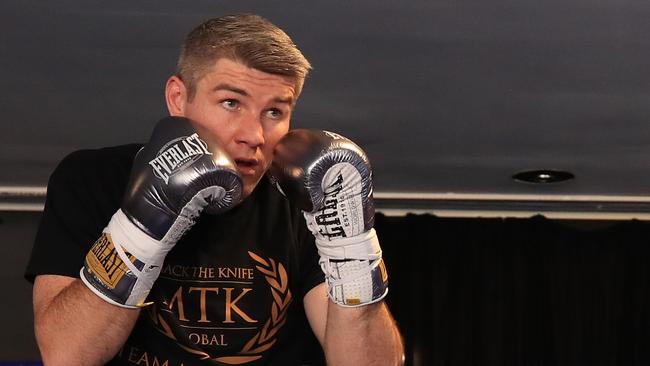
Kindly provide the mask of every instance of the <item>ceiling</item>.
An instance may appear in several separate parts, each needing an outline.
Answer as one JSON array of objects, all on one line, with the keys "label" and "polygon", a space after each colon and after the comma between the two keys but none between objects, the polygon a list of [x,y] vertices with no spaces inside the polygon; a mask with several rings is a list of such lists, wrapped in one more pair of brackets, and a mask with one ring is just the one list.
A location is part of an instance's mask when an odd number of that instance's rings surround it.
[{"label": "ceiling", "polygon": [[[306,84],[293,119],[293,126],[329,129],[352,138],[366,150],[374,167],[376,191],[379,197],[501,197],[645,197],[650,191],[650,71],[650,2],[625,0],[480,1],[476,0],[352,1],[88,1],[74,0],[50,2],[19,0],[0,0],[0,112],[0,187],[44,187],[53,168],[64,155],[76,149],[145,141],[154,123],[164,115],[163,83],[173,71],[178,48],[185,34],[196,24],[209,17],[238,12],[262,14],[287,31],[315,67]],[[543,185],[521,184],[510,178],[514,173],[530,169],[555,169],[571,171],[576,177],[570,182]]]}]

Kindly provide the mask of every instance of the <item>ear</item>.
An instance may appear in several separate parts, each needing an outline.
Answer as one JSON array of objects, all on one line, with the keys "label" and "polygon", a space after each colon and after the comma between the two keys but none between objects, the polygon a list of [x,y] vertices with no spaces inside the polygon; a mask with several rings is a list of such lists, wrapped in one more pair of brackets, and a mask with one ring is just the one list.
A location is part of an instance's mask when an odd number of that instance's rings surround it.
[{"label": "ear", "polygon": [[165,89],[165,97],[168,110],[171,116],[184,116],[185,112],[185,105],[187,101],[187,91],[185,86],[182,80],[176,76],[171,76],[167,81]]}]

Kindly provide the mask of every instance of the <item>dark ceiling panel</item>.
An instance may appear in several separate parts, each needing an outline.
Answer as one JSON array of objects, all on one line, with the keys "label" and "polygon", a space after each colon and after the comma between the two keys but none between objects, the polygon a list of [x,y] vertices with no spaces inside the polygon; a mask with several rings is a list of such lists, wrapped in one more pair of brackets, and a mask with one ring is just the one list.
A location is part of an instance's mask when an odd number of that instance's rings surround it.
[{"label": "dark ceiling panel", "polygon": [[[173,1],[138,2],[66,1],[51,2],[8,0],[0,2],[0,109],[3,115],[0,127],[0,186],[44,185],[55,164],[71,150],[144,140],[157,119],[165,114],[162,95],[164,82],[173,70],[179,43],[193,25],[210,16],[243,11],[260,13],[285,28],[316,66],[306,85],[294,119],[294,126],[330,129],[351,137],[366,149],[374,165],[377,192],[395,192],[607,195],[644,195],[649,191],[650,131],[650,75],[646,72],[650,59],[650,2],[610,0],[606,1],[390,1],[345,2]],[[524,169],[569,169],[577,178],[569,183],[541,187],[513,182],[511,175]]]}]

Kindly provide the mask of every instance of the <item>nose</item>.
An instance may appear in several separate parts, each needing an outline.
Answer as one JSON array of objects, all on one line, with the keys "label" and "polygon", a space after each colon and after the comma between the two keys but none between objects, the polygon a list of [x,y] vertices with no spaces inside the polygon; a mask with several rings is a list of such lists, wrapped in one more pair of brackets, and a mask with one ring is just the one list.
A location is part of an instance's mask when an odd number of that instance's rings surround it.
[{"label": "nose", "polygon": [[264,133],[262,124],[259,118],[252,114],[247,114],[241,118],[235,138],[236,142],[246,144],[252,148],[256,148],[264,144]]}]

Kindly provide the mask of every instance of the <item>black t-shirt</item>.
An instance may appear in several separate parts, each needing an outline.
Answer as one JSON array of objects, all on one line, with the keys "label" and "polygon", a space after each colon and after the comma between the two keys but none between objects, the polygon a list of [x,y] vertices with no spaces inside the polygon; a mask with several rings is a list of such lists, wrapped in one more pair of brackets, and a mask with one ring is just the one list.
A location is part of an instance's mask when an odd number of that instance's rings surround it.
[{"label": "black t-shirt", "polygon": [[[223,365],[244,363],[250,365],[302,365],[307,350],[313,350],[314,339],[304,313],[302,298],[312,288],[323,281],[316,248],[299,211],[293,207],[264,177],[251,195],[236,207],[222,215],[202,215],[167,256],[160,275],[147,298],[155,304],[143,309],[131,335],[110,365]],[[45,207],[25,277],[31,281],[39,274],[51,274],[78,277],[86,253],[120,206],[134,157],[141,145],[134,144],[72,153],[63,160],[50,177]],[[100,339],[88,339],[88,348],[101,343]]]}]

